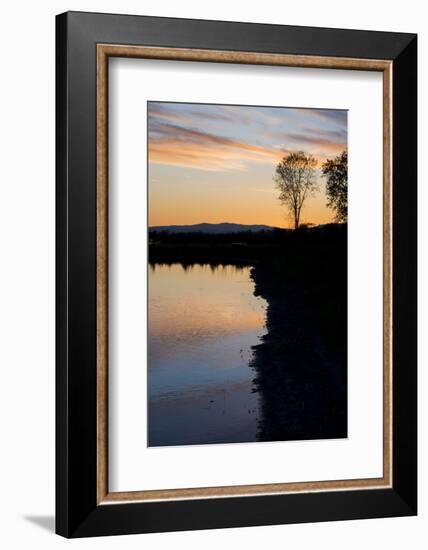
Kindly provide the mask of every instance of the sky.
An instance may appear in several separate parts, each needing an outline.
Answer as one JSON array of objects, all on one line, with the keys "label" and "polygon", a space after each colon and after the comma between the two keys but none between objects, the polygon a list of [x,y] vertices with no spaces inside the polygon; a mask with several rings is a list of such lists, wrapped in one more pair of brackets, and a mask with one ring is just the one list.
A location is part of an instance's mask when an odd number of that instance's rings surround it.
[{"label": "sky", "polygon": [[277,163],[290,152],[301,150],[314,156],[317,161],[316,180],[318,184],[317,192],[303,204],[300,222],[318,224],[334,221],[334,212],[326,207],[325,184],[320,168],[324,161],[341,153],[347,147],[347,111],[337,110],[180,103],[148,102],[148,168],[149,190],[149,226],[228,222],[247,224],[263,224],[279,227],[293,227],[293,221],[286,207],[280,203],[273,178]]}]

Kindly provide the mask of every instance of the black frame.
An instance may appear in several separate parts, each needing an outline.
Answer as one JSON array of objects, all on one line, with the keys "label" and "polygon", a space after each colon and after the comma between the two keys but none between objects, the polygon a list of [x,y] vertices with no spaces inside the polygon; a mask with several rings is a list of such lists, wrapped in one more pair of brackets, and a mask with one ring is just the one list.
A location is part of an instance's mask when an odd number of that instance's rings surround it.
[{"label": "black frame", "polygon": [[[417,344],[416,340],[417,168],[417,35],[408,34],[133,16],[69,12],[56,17],[56,157],[56,240],[57,244],[56,279],[56,532],[64,537],[74,537],[353,519],[415,515],[417,511]],[[156,502],[97,505],[96,338],[96,43],[177,47],[385,60],[393,61],[393,451],[393,488],[354,490]]]}]

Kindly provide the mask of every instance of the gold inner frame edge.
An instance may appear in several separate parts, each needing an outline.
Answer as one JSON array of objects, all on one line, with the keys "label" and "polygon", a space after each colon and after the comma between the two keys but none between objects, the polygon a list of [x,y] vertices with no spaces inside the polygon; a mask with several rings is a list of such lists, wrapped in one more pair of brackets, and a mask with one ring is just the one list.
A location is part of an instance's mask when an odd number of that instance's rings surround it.
[{"label": "gold inner frame edge", "polygon": [[[234,497],[256,495],[385,488],[392,486],[392,426],[393,414],[392,391],[392,62],[383,60],[261,53],[251,52],[141,46],[131,46],[116,44],[97,44],[97,146],[97,167],[96,186],[97,208],[96,218],[97,228],[97,281],[97,357],[96,361],[97,375],[97,505],[152,501]],[[383,476],[379,478],[277,483],[233,486],[110,492],[108,486],[108,61],[109,57],[120,57],[279,66],[352,70],[377,71],[383,73]]]}]

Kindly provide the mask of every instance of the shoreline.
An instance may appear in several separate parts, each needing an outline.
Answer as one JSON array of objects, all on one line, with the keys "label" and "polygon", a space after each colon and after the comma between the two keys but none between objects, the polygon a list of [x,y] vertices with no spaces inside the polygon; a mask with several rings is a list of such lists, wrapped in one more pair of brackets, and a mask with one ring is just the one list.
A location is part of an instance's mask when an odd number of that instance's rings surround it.
[{"label": "shoreline", "polygon": [[259,424],[259,441],[277,441],[313,439],[331,439],[347,437],[347,369],[346,352],[336,349],[333,343],[326,342],[320,329],[320,320],[306,298],[302,299],[301,294],[302,290],[286,281],[279,285],[264,266],[258,264],[252,270],[252,277],[256,286],[256,293],[267,301],[266,322],[267,333],[261,338],[261,343],[253,347],[254,356],[250,364],[256,375],[254,381],[255,389],[260,395],[262,412]]}]

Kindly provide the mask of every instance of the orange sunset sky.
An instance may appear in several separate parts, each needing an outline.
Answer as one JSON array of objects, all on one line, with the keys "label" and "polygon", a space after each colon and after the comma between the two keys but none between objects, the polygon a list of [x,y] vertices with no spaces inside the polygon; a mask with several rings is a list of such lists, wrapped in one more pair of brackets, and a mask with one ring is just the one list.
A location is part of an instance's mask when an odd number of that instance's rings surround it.
[{"label": "orange sunset sky", "polygon": [[334,212],[326,207],[325,184],[319,168],[327,158],[333,158],[347,147],[347,112],[343,110],[309,109],[296,108],[148,102],[148,138],[149,226],[229,222],[247,224],[263,224],[279,227],[292,227],[292,221],[286,207],[280,204],[273,179],[277,162],[290,151],[302,150],[315,156],[318,164],[315,177],[319,183],[317,194],[307,200],[302,209],[301,223],[321,224],[333,221]]}]

